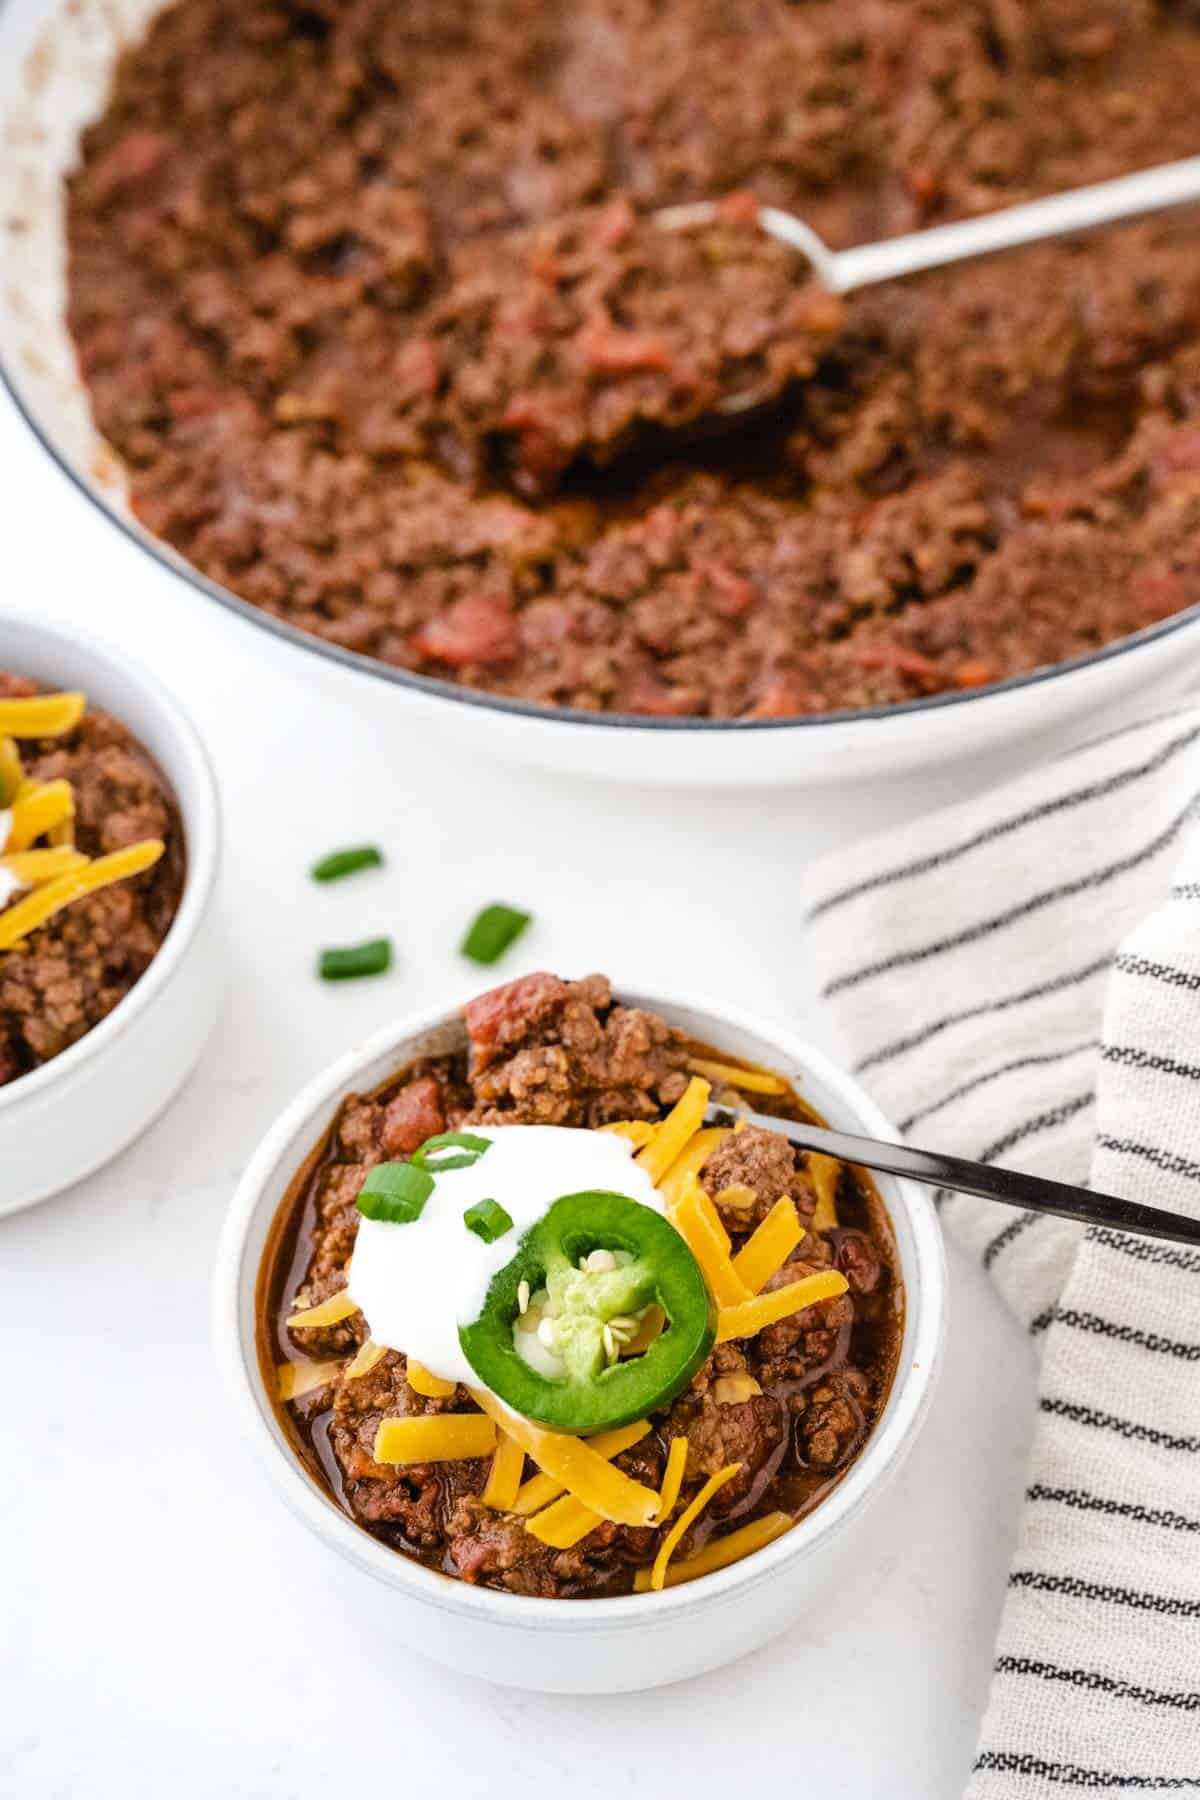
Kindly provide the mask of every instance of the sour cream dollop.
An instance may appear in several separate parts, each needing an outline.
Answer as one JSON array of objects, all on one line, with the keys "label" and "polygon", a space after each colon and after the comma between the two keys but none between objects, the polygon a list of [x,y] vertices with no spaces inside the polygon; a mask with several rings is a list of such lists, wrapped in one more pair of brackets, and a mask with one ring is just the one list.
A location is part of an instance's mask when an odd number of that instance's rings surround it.
[{"label": "sour cream dollop", "polygon": [[[483,1386],[460,1347],[457,1328],[479,1316],[492,1278],[514,1257],[523,1234],[563,1195],[590,1190],[613,1191],[662,1214],[662,1200],[635,1157],[632,1142],[616,1134],[563,1126],[470,1127],[471,1134],[488,1139],[490,1147],[472,1165],[440,1174],[419,1220],[401,1225],[362,1217],[348,1273],[348,1289],[361,1307],[373,1341],[412,1356],[444,1380]],[[513,1218],[513,1229],[488,1245],[465,1225],[462,1214],[475,1202],[491,1198]]]}]

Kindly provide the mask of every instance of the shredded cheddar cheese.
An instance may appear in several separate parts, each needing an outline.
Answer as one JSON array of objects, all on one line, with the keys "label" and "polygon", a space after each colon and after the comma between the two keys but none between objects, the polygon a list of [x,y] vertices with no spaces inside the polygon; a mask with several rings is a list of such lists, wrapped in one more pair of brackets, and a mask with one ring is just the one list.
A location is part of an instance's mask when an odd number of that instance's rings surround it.
[{"label": "shredded cheddar cheese", "polygon": [[757,1200],[757,1194],[753,1188],[743,1183],[733,1183],[718,1191],[714,1198],[714,1205],[720,1209],[745,1210],[753,1206]]},{"label": "shredded cheddar cheese", "polygon": [[0,808],[6,808],[11,804],[24,781],[24,771],[17,745],[11,737],[0,737]]},{"label": "shredded cheddar cheese", "polygon": [[11,828],[6,848],[10,851],[26,850],[41,836],[74,814],[74,795],[70,783],[65,780],[56,780],[42,784],[23,784],[13,803]]},{"label": "shredded cheddar cheese", "polygon": [[496,1450],[493,1457],[488,1478],[481,1497],[485,1504],[497,1510],[508,1511],[513,1509],[521,1483],[525,1454],[519,1445],[504,1430],[498,1430]]},{"label": "shredded cheddar cheese", "polygon": [[436,1376],[421,1363],[411,1356],[407,1358],[406,1370],[408,1383],[416,1393],[424,1397],[437,1398],[445,1398],[454,1394],[456,1384]]},{"label": "shredded cheddar cheese", "polygon": [[750,1292],[729,1258],[730,1239],[693,1172],[686,1177],[682,1195],[672,1214],[672,1222],[688,1244],[719,1307],[733,1307],[751,1298]]},{"label": "shredded cheddar cheese", "polygon": [[786,1093],[787,1085],[780,1077],[766,1070],[746,1068],[702,1058],[690,1058],[687,1066],[692,1073],[706,1078],[711,1082],[754,1093],[776,1096]]},{"label": "shredded cheddar cheese", "polygon": [[[537,1512],[564,1492],[563,1484],[540,1472],[524,1483],[519,1489],[512,1510],[521,1516],[527,1517]],[[643,1420],[593,1436],[586,1441],[590,1449],[607,1461],[642,1439],[651,1429],[648,1421]]]},{"label": "shredded cheddar cheese", "polygon": [[15,738],[37,738],[62,735],[71,730],[80,722],[86,709],[86,696],[81,692],[62,692],[15,698],[0,699],[0,733]]},{"label": "shredded cheddar cheese", "polygon": [[659,1496],[611,1465],[586,1440],[546,1430],[508,1411],[488,1391],[472,1390],[472,1397],[489,1418],[518,1442],[539,1468],[599,1515],[620,1524],[647,1526],[656,1522]]},{"label": "shredded cheddar cheese", "polygon": [[384,1418],[378,1427],[373,1454],[375,1462],[382,1464],[407,1464],[480,1458],[491,1454],[496,1447],[497,1431],[493,1421],[479,1413],[440,1414]]},{"label": "shredded cheddar cheese", "polygon": [[630,1120],[610,1123],[597,1128],[603,1132],[628,1138],[638,1149],[645,1147],[653,1138],[656,1128],[652,1123],[642,1120]]},{"label": "shredded cheddar cheese", "polygon": [[732,1405],[741,1404],[763,1392],[761,1386],[755,1378],[747,1373],[737,1373],[718,1377],[713,1386],[713,1395],[718,1405]]},{"label": "shredded cheddar cheese", "polygon": [[843,1165],[838,1160],[822,1153],[809,1151],[807,1155],[806,1167],[817,1193],[817,1203],[811,1222],[813,1232],[825,1232],[836,1228],[838,1224],[836,1200]]},{"label": "shredded cheddar cheese", "polygon": [[760,1293],[768,1281],[786,1262],[792,1251],[805,1235],[792,1200],[786,1196],[782,1196],[733,1260],[733,1267],[752,1295]]},{"label": "shredded cheddar cheese", "polygon": [[654,1592],[663,1589],[668,1564],[675,1550],[691,1525],[719,1490],[740,1473],[741,1463],[735,1462],[727,1465],[707,1480],[698,1493],[680,1515],[659,1548],[650,1572],[650,1587]]},{"label": "shredded cheddar cheese", "polygon": [[162,856],[165,847],[161,839],[148,841],[109,854],[46,883],[0,913],[0,950],[9,949],[72,901],[151,867]]},{"label": "shredded cheddar cheese", "polygon": [[664,1521],[669,1518],[679,1498],[686,1466],[688,1443],[687,1437],[674,1437],[671,1441],[660,1491],[659,1512],[660,1519]]},{"label": "shredded cheddar cheese", "polygon": [[526,1530],[551,1548],[560,1549],[571,1548],[604,1522],[601,1516],[587,1507],[573,1495],[567,1493],[526,1522]]},{"label": "shredded cheddar cheese", "polygon": [[294,1313],[286,1321],[289,1328],[300,1328],[323,1327],[337,1324],[359,1312],[360,1307],[347,1290],[343,1289],[326,1300],[314,1306]]},{"label": "shredded cheddar cheese", "polygon": [[387,1353],[387,1347],[376,1343],[368,1337],[346,1369],[346,1380],[356,1379],[369,1373],[382,1359]]},{"label": "shredded cheddar cheese", "polygon": [[[682,1562],[676,1562],[666,1570],[664,1586],[669,1587],[692,1580],[737,1562],[769,1543],[790,1529],[794,1522],[790,1514],[777,1511],[766,1514],[735,1531],[712,1540],[696,1555]],[[650,1591],[651,1583],[651,1570],[641,1568],[635,1576],[634,1587],[636,1592]]]},{"label": "shredded cheddar cheese", "polygon": [[69,847],[27,849],[11,854],[0,854],[0,868],[5,870],[23,887],[34,887],[87,866],[89,858]]},{"label": "shredded cheddar cheese", "polygon": [[766,1327],[795,1312],[845,1293],[848,1285],[844,1276],[832,1269],[815,1273],[788,1285],[754,1297],[740,1304],[721,1308],[718,1315],[716,1339],[719,1343],[753,1336]]},{"label": "shredded cheddar cheese", "polygon": [[278,1398],[284,1402],[290,1402],[318,1389],[334,1379],[343,1366],[340,1361],[332,1360],[323,1362],[284,1362],[277,1365],[276,1374]]},{"label": "shredded cheddar cheese", "polygon": [[728,1128],[708,1127],[696,1131],[657,1184],[669,1214],[680,1198],[689,1174],[698,1174],[703,1165],[729,1134]]},{"label": "shredded cheddar cheese", "polygon": [[652,1181],[657,1185],[693,1135],[701,1126],[710,1091],[709,1084],[699,1077],[693,1077],[681,1098],[658,1126],[653,1138],[637,1155],[637,1160]]}]

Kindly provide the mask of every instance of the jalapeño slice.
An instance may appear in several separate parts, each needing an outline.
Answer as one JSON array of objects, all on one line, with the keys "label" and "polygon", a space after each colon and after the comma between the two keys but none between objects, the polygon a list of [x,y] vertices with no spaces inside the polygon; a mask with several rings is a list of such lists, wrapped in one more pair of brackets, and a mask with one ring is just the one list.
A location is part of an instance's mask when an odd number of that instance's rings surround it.
[{"label": "jalape\u00f1o slice", "polygon": [[[459,1328],[460,1343],[473,1369],[496,1395],[519,1414],[550,1427],[577,1435],[628,1424],[665,1405],[683,1388],[707,1356],[714,1341],[715,1312],[702,1273],[685,1241],[664,1216],[613,1191],[587,1191],[561,1197],[523,1237],[515,1255],[492,1279],[480,1316]],[[545,1287],[554,1319],[554,1355],[564,1364],[562,1376],[547,1376],[530,1366],[515,1347],[514,1332],[522,1283],[534,1292]],[[605,1328],[614,1319],[628,1318],[656,1301],[665,1315],[664,1329],[642,1354],[613,1361],[605,1344]],[[626,1253],[615,1268],[583,1269],[579,1263],[597,1249]]]}]

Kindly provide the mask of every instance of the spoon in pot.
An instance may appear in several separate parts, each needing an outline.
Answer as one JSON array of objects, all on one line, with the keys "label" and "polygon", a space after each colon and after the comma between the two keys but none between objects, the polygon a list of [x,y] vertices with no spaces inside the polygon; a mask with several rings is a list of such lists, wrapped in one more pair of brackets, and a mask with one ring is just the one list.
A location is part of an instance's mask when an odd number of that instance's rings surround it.
[{"label": "spoon in pot", "polygon": [[[803,219],[770,205],[758,208],[758,221],[764,231],[795,249],[805,258],[824,287],[835,295],[920,272],[1152,214],[1200,201],[1200,155],[971,218],[840,251],[831,250]],[[653,217],[667,229],[686,229],[710,223],[719,216],[719,203],[704,201],[660,209]]]},{"label": "spoon in pot", "polygon": [[1143,1236],[1200,1246],[1200,1219],[1025,1173],[902,1145],[870,1139],[771,1115],[710,1103],[705,1114],[705,1124],[730,1127],[742,1122],[786,1137],[793,1145],[868,1168],[912,1179],[927,1185],[959,1191],[1029,1211],[1071,1219],[1087,1225],[1101,1225]]}]

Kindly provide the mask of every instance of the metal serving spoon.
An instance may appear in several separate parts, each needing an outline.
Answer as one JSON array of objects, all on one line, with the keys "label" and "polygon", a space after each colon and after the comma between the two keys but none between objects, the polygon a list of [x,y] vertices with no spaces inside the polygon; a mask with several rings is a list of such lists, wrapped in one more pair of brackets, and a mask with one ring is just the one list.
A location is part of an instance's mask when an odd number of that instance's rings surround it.
[{"label": "metal serving spoon", "polygon": [[705,1114],[706,1125],[733,1126],[740,1120],[784,1136],[797,1147],[830,1155],[837,1159],[1031,1211],[1059,1216],[1089,1225],[1102,1225],[1144,1236],[1200,1246],[1200,1220],[1106,1194],[1024,1173],[902,1145],[874,1140],[771,1115],[710,1103]]},{"label": "metal serving spoon", "polygon": [[[760,206],[758,216],[762,229],[804,255],[827,290],[839,295],[887,280],[1167,210],[1200,200],[1200,156],[1196,156],[968,219],[840,251],[831,250],[804,220],[776,207]],[[713,222],[721,210],[716,202],[702,201],[661,209],[653,216],[668,229],[684,229]]]}]

